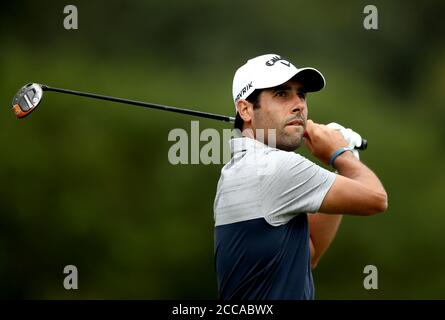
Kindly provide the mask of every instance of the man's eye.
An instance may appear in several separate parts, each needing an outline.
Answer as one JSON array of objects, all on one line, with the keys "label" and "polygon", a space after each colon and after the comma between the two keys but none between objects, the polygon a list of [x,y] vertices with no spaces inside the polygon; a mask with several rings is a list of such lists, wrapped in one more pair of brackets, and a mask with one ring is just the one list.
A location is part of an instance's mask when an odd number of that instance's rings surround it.
[{"label": "man's eye", "polygon": [[306,93],[304,92],[299,92],[298,95],[301,99],[305,100],[306,98]]},{"label": "man's eye", "polygon": [[286,91],[277,91],[275,95],[279,97],[285,97],[286,95]]}]

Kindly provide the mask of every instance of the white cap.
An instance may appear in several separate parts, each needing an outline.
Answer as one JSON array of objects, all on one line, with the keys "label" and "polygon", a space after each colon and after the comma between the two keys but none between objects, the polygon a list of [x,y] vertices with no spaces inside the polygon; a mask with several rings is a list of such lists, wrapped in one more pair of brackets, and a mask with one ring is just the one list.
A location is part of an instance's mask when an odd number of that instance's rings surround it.
[{"label": "white cap", "polygon": [[287,60],[276,54],[266,54],[251,59],[237,70],[234,76],[233,83],[233,99],[236,107],[236,102],[240,99],[246,99],[254,90],[274,87],[280,85],[297,76],[299,81],[301,81],[304,87],[307,92],[313,92],[321,90],[325,85],[325,80],[322,74],[317,69],[305,67],[299,69]]}]

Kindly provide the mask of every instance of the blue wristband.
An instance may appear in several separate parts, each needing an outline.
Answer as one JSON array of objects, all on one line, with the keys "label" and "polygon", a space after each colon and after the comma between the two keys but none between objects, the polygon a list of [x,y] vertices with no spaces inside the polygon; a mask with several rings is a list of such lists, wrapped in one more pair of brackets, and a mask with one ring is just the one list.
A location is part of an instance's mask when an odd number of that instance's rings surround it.
[{"label": "blue wristband", "polygon": [[329,161],[329,165],[333,167],[333,164],[336,158],[342,154],[347,151],[351,151],[354,149],[351,147],[343,147],[334,152],[334,153]]}]

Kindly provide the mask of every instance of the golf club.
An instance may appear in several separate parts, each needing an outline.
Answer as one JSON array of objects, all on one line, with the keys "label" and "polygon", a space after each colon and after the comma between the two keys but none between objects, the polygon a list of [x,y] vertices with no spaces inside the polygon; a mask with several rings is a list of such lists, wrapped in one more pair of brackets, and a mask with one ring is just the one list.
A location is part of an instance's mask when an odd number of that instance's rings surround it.
[{"label": "golf club", "polygon": [[[22,87],[15,95],[12,102],[12,109],[18,119],[23,118],[30,114],[40,103],[43,97],[43,91],[50,91],[67,94],[74,95],[115,102],[155,109],[185,114],[205,118],[223,121],[231,123],[235,123],[235,117],[226,116],[187,109],[180,108],[132,100],[96,94],[52,87],[47,85],[35,83],[29,83]],[[367,140],[363,139],[360,147],[356,147],[356,149],[363,150],[367,149]]]}]

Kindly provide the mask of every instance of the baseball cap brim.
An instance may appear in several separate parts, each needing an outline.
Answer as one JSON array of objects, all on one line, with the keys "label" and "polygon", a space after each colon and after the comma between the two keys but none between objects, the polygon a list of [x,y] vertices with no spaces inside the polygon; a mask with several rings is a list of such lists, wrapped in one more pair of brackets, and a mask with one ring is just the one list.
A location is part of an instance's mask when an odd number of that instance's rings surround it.
[{"label": "baseball cap brim", "polygon": [[304,68],[298,69],[298,72],[290,79],[296,80],[302,83],[304,88],[307,92],[314,92],[319,91],[324,88],[326,82],[323,76],[317,69],[307,67],[309,68]]}]

